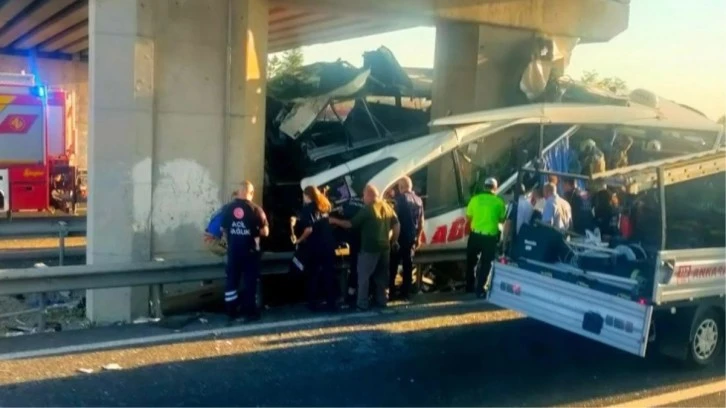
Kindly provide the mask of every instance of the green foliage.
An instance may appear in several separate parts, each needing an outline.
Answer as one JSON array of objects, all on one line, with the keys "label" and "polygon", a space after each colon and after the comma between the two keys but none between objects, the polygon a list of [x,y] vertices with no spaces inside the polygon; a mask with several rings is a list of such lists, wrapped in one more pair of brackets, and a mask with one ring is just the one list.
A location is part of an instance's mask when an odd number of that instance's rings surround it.
[{"label": "green foliage", "polygon": [[603,89],[618,94],[623,94],[627,92],[628,88],[626,82],[617,77],[609,77],[601,78],[599,72],[592,70],[583,73],[581,80],[585,84]]},{"label": "green foliage", "polygon": [[286,74],[294,76],[298,74],[304,63],[304,57],[301,48],[296,48],[284,52],[280,55],[274,55],[268,60],[267,73],[268,79],[273,78],[282,74]]}]

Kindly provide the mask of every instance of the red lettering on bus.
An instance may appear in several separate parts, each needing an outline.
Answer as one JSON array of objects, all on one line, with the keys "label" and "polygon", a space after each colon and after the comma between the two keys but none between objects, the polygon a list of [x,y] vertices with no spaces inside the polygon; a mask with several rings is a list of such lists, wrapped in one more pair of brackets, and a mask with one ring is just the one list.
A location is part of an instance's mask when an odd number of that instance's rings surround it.
[{"label": "red lettering on bus", "polygon": [[[461,217],[454,220],[450,227],[446,225],[441,225],[435,228],[433,235],[430,244],[442,244],[457,241],[469,235],[471,230],[469,221],[465,217]],[[429,243],[424,232],[423,237],[423,243]]]},{"label": "red lettering on bus", "polygon": [[457,218],[452,224],[447,238],[447,242],[457,241],[463,238],[465,233],[466,219],[464,218]]},{"label": "red lettering on bus", "polygon": [[447,232],[447,228],[446,224],[441,226],[437,227],[432,238],[431,243],[434,244],[439,244],[444,243],[446,242]]}]

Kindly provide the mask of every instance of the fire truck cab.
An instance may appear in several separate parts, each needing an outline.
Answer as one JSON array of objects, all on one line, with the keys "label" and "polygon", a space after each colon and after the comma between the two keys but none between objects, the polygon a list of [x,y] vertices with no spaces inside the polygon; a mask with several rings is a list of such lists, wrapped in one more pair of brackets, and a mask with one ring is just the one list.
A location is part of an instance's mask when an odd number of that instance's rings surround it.
[{"label": "fire truck cab", "polygon": [[10,218],[13,213],[25,211],[46,211],[53,206],[60,207],[59,203],[69,203],[73,201],[76,180],[75,173],[75,144],[76,136],[73,103],[74,95],[63,90],[50,88],[37,84],[34,76],[23,73],[0,73],[0,210]]}]

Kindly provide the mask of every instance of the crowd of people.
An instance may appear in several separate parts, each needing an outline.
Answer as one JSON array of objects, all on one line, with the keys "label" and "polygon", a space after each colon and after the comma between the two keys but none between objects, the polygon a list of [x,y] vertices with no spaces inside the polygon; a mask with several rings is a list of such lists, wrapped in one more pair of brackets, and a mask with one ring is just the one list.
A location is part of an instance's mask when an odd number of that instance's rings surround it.
[{"label": "crowd of people", "polygon": [[[364,188],[362,200],[349,199],[342,208],[334,209],[326,193],[313,186],[305,187],[302,194],[303,206],[298,215],[292,219],[292,240],[297,248],[293,260],[294,268],[305,274],[308,306],[311,310],[336,311],[340,308],[336,264],[337,235],[342,231],[349,246],[350,271],[348,281],[347,303],[357,310],[367,310],[371,307],[385,307],[388,301],[394,299],[408,300],[411,294],[414,253],[423,242],[424,218],[424,203],[414,191],[411,179],[403,176],[383,197],[376,187],[368,185]],[[508,205],[497,193],[498,181],[488,177],[467,204],[466,213],[470,228],[466,252],[466,291],[482,297],[491,266],[498,252],[510,250],[514,237],[523,225],[536,223],[584,235],[586,230],[598,228],[604,236],[614,234],[618,226],[617,195],[602,186],[591,186],[589,197],[579,189],[574,179],[565,179],[560,183],[557,177],[549,176],[548,181],[527,192],[523,185],[517,185],[513,199]],[[232,200],[212,216],[205,234],[205,241],[210,251],[226,258],[226,282],[225,299],[228,314],[232,320],[242,316],[249,320],[256,320],[261,316],[255,302],[260,271],[260,238],[269,235],[269,227],[264,211],[252,202],[255,187],[249,182],[244,182],[232,196]],[[580,160],[582,173],[600,172],[605,168],[605,157],[593,143],[584,143],[585,160]],[[402,270],[402,284],[399,289],[395,284],[400,265]],[[618,166],[627,161],[625,157],[616,157]],[[623,146],[630,147],[627,139]]]},{"label": "crowd of people", "polygon": [[[410,295],[414,252],[423,240],[423,203],[413,190],[410,178],[404,177],[397,184],[397,192],[392,203],[383,200],[379,191],[371,184],[365,187],[361,204],[349,206],[341,211],[339,216],[333,216],[333,208],[326,195],[313,185],[303,189],[303,207],[294,219],[293,238],[296,250],[293,260],[295,267],[306,274],[308,307],[312,310],[337,311],[340,307],[335,260],[337,243],[333,229],[351,230],[349,235],[351,270],[349,281],[348,300],[357,310],[366,310],[370,307],[385,307],[388,301],[395,298],[408,299]],[[255,301],[260,270],[260,238],[269,235],[269,227],[264,211],[252,202],[255,187],[249,182],[244,182],[233,195],[231,202],[225,205],[212,216],[206,230],[204,239],[208,249],[215,254],[226,257],[226,274],[225,303],[228,316],[233,320],[243,316],[246,321],[257,320],[261,316]],[[395,278],[400,264],[403,270],[403,282],[400,292],[395,291]],[[242,291],[238,292],[241,283]]]}]

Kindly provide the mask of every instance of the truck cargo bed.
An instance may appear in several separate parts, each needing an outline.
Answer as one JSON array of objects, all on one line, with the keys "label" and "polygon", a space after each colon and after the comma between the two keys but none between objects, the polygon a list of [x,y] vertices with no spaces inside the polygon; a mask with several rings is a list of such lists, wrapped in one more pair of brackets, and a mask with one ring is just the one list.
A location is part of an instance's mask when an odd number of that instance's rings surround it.
[{"label": "truck cargo bed", "polygon": [[523,269],[513,265],[494,263],[488,294],[488,300],[495,305],[517,311],[537,320],[603,343],[630,353],[641,356],[645,355],[653,306],[645,303],[623,298],[619,296],[572,282]]}]

